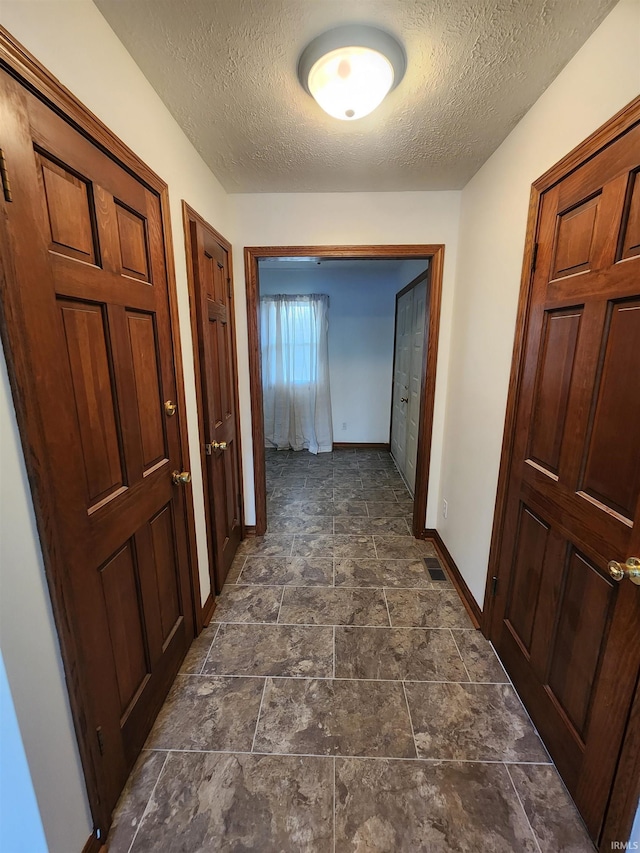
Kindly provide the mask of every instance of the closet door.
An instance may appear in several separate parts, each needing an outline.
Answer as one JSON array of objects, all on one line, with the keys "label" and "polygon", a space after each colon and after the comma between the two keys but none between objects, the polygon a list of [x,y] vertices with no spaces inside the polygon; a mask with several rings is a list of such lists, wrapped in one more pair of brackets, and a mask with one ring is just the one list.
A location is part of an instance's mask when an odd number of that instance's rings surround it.
[{"label": "closet door", "polygon": [[420,412],[427,295],[426,278],[399,294],[396,299],[394,378],[392,398],[391,453],[413,496],[415,485]]},{"label": "closet door", "polygon": [[407,421],[411,359],[411,322],[413,307],[413,291],[411,290],[397,298],[396,305],[394,370],[392,400],[391,452],[400,472],[404,475],[406,464],[407,434]]}]

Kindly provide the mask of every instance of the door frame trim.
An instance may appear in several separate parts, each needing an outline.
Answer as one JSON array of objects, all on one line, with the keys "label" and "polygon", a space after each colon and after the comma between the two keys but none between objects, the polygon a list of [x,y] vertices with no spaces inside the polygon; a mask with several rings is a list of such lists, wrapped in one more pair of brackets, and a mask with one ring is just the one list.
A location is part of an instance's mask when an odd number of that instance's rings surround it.
[{"label": "door frame trim", "polygon": [[213,521],[211,515],[212,499],[209,488],[205,446],[207,439],[205,427],[202,385],[202,372],[200,354],[200,339],[197,315],[197,301],[196,284],[192,256],[193,246],[190,227],[191,223],[198,224],[212,235],[228,253],[229,271],[233,299],[230,309],[232,348],[232,356],[234,363],[234,386],[233,391],[236,414],[235,440],[238,448],[238,471],[240,495],[240,520],[241,538],[245,537],[244,512],[244,492],[238,380],[235,305],[235,294],[233,280],[233,256],[231,244],[183,199],[182,207],[190,312],[190,318],[194,364],[196,399],[200,445],[200,458],[203,481],[209,573],[211,588],[208,598],[200,609],[200,622],[198,626],[198,632],[209,623],[215,609],[215,569],[213,527]]},{"label": "door frame trim", "polygon": [[[535,181],[531,187],[514,343],[507,401],[497,490],[481,626],[484,636],[491,638],[494,598],[491,590],[493,577],[499,578],[500,557],[506,513],[508,484],[510,478],[516,418],[522,384],[533,277],[534,252],[543,194],[597,154],[640,121],[640,97],[637,97],[623,108]],[[602,838],[623,838],[618,834],[628,825],[630,831],[634,815],[620,813],[612,815],[611,804],[606,814]],[[619,766],[624,762],[629,742],[640,739],[640,713],[629,723],[634,725],[633,736],[627,731]],[[640,686],[636,690],[635,705],[640,702]],[[618,782],[618,771],[614,780],[614,791]]]},{"label": "door frame trim", "polygon": [[[13,279],[13,269],[1,261],[4,253],[0,251],[0,287],[2,291],[0,323],[12,393],[33,503],[45,570],[60,647],[73,721],[93,820],[105,838],[112,816],[105,808],[98,771],[100,757],[82,675],[85,666],[83,654],[73,633],[68,600],[68,572],[59,539],[51,486],[52,475],[47,460],[39,450],[44,446],[44,428],[32,391],[35,382],[15,353],[20,352],[21,330],[24,319],[20,307],[6,298],[6,281]],[[0,24],[0,68],[42,101],[103,152],[158,196],[164,236],[164,250],[179,413],[180,448],[184,467],[189,467],[189,454],[186,421],[186,408],[174,258],[167,184],[150,168],[4,28]],[[189,605],[196,620],[195,602],[200,600],[200,588],[197,568],[194,506],[191,488],[186,488],[184,501],[189,573],[192,600]]]},{"label": "door frame trim", "polygon": [[[245,247],[245,268],[251,409],[256,520],[256,535],[263,535],[267,527],[266,496],[266,479],[259,315],[260,294],[258,261],[263,259],[277,257],[312,257],[320,259],[337,258],[359,260],[390,259],[428,259],[431,273],[428,336],[423,367],[419,434],[413,521],[413,535],[422,539],[426,526],[426,510],[434,410],[445,244],[409,244],[396,245],[290,246]],[[428,362],[431,370],[425,370]]]}]

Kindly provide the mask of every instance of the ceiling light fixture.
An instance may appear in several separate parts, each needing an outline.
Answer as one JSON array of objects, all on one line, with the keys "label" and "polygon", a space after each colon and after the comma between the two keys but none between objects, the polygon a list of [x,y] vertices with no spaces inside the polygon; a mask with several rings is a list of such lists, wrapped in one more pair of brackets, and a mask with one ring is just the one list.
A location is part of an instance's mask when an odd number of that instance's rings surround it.
[{"label": "ceiling light fixture", "polygon": [[392,35],[373,27],[350,25],[336,28],[322,34],[313,40],[301,54],[298,65],[298,77],[303,87],[329,115],[342,120],[356,120],[370,113],[379,106],[389,91],[396,87],[404,75],[406,67],[406,57],[402,46]]}]

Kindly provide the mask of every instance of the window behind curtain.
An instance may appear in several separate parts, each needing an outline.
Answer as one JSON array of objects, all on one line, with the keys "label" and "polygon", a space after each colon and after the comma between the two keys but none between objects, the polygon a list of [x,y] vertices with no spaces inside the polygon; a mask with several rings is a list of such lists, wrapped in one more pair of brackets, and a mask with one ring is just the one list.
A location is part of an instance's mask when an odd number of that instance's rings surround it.
[{"label": "window behind curtain", "polygon": [[308,449],[314,453],[332,450],[332,433],[328,359],[328,296],[320,294],[305,295],[280,295],[266,296],[261,299],[261,320],[262,376],[265,428],[266,445],[279,448]]}]

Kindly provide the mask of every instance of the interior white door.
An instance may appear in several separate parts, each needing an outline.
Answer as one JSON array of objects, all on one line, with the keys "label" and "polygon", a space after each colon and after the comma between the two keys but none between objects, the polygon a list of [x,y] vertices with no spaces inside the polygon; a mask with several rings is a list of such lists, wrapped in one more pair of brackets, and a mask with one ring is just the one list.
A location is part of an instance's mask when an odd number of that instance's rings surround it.
[{"label": "interior white door", "polygon": [[412,494],[415,488],[422,378],[422,373],[427,303],[427,281],[423,280],[397,298],[396,309],[395,353],[391,427],[391,453]]},{"label": "interior white door", "polygon": [[410,348],[409,387],[406,423],[406,437],[405,463],[403,475],[413,495],[415,489],[416,471],[421,395],[425,321],[427,286],[425,279],[412,289],[413,299],[411,316],[410,339]]},{"label": "interior white door", "polygon": [[397,299],[396,310],[395,349],[392,406],[391,437],[391,452],[399,471],[404,472],[406,457],[407,429],[407,407],[409,392],[409,382],[411,351],[411,316],[413,304],[413,291],[409,291]]}]

